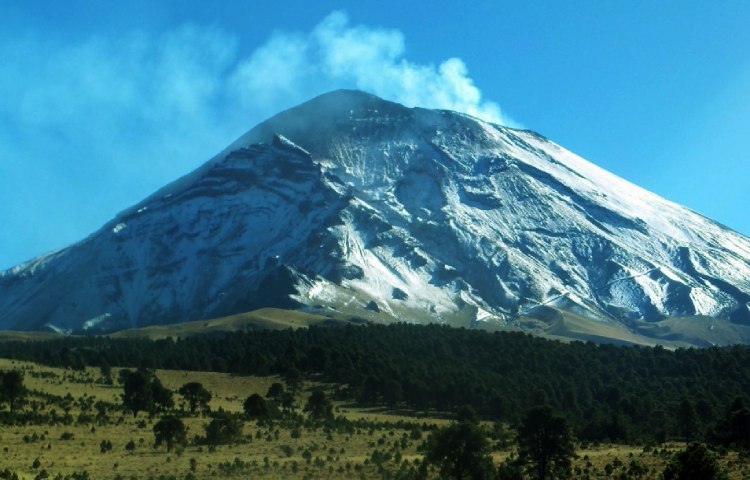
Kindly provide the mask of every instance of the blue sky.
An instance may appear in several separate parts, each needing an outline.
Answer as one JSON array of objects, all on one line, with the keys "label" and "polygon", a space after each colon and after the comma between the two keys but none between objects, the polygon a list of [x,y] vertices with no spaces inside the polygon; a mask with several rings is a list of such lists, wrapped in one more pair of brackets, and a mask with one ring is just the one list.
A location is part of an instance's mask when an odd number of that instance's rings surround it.
[{"label": "blue sky", "polygon": [[412,105],[457,109],[533,129],[614,173],[742,232],[750,235],[748,174],[750,157],[750,1],[640,1],[505,2],[303,1],[272,2],[139,1],[49,1],[0,3],[3,26],[0,39],[0,269],[77,241],[156,189],[196,167],[265,117],[327,90],[344,87],[365,89],[384,97]]}]

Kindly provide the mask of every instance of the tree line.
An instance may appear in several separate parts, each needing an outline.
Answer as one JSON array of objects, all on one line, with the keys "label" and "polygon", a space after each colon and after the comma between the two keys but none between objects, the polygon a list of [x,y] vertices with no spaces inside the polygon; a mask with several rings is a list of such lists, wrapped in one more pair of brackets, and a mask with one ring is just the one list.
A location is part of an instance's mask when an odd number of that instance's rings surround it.
[{"label": "tree line", "polygon": [[[322,427],[327,432],[352,433],[357,423],[334,414],[332,403],[324,391],[316,388],[308,397],[303,410],[306,417],[297,412],[295,401],[299,380],[291,375],[286,378],[286,387],[278,382],[273,383],[264,397],[256,392],[243,400],[243,413],[231,413],[223,410],[213,411],[209,405],[212,395],[200,382],[188,381],[175,392],[165,388],[153,370],[141,368],[135,370],[121,369],[117,379],[122,388],[120,409],[138,416],[139,412],[147,412],[150,418],[160,417],[153,427],[155,449],[165,444],[168,453],[176,446],[182,449],[189,444],[215,446],[248,441],[243,435],[244,421],[253,420],[268,427],[290,428],[293,438],[299,437],[302,426],[309,429]],[[504,480],[527,478],[543,480],[557,478],[572,478],[572,460],[575,456],[575,437],[566,418],[547,405],[531,406],[516,427],[516,448],[506,460],[495,466],[491,456],[493,448],[489,439],[499,439],[498,432],[479,425],[477,414],[471,406],[465,405],[455,414],[455,422],[443,428],[431,428],[432,432],[420,448],[424,460],[411,466],[401,463],[398,478],[431,479],[430,471],[439,471],[441,478],[467,478]],[[739,397],[730,406],[718,422],[709,440],[716,445],[693,443],[673,457],[662,473],[664,480],[726,480],[726,471],[718,465],[716,455],[711,449],[719,445],[747,450],[750,446],[750,411]],[[17,410],[24,405],[28,391],[23,384],[23,373],[16,370],[0,372],[0,423],[20,425],[42,419],[25,416]],[[198,414],[211,419],[204,425],[205,435],[189,439],[183,418]],[[647,469],[642,463],[633,462],[618,478],[642,478]],[[107,412],[116,406],[96,402],[98,425],[106,425],[109,421]],[[400,455],[397,451],[394,456],[376,449],[370,457],[379,465],[393,458],[399,463]],[[84,410],[90,410],[93,398],[87,401],[84,395],[79,401],[82,411],[78,419],[79,424],[93,421],[84,419]],[[64,398],[58,398],[58,403],[67,411],[72,405],[73,398],[69,394]],[[104,440],[100,445],[102,454],[112,450],[112,441]],[[420,425],[412,425],[412,439],[421,437]],[[576,466],[576,478],[591,478],[587,472]],[[179,410],[175,409],[174,392],[183,398]],[[9,403],[10,413],[2,412],[3,402]],[[136,448],[132,440],[124,448],[130,451]],[[38,404],[31,407],[35,413],[38,408]]]},{"label": "tree line", "polygon": [[[468,405],[483,418],[518,425],[529,405],[548,404],[569,422],[577,438],[592,441],[648,442],[676,438],[699,441],[715,435],[717,422],[727,418],[728,410],[741,404],[750,384],[750,349],[746,346],[669,350],[663,348],[627,347],[579,342],[563,343],[521,333],[476,331],[436,325],[393,324],[243,332],[165,340],[115,339],[104,337],[70,337],[38,342],[0,342],[0,356],[74,369],[86,366],[203,370],[257,375],[282,374],[290,385],[310,377],[340,385],[336,396],[361,403],[451,414]],[[738,413],[736,424],[742,423],[744,413]],[[736,412],[748,411],[744,406]]]}]

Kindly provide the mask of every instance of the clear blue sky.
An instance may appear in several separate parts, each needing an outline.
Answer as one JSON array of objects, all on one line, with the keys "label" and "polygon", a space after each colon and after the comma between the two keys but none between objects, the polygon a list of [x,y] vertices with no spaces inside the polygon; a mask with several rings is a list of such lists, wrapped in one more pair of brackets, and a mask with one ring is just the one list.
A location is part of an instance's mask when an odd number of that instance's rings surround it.
[{"label": "clear blue sky", "polygon": [[139,1],[48,1],[6,1],[0,4],[0,200],[0,269],[84,238],[122,210],[178,176],[190,171],[266,116],[331,88],[358,87],[407,104],[460,109],[537,131],[614,173],[749,235],[750,166],[750,1],[631,1],[511,2],[301,1],[273,2]]}]

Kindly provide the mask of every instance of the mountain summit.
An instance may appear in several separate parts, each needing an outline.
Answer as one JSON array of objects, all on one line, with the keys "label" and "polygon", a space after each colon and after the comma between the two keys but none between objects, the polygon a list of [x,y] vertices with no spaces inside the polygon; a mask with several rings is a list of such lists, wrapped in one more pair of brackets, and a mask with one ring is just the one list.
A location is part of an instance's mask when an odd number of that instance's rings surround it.
[{"label": "mountain summit", "polygon": [[642,189],[586,161],[534,132],[497,126],[457,112],[405,107],[359,91],[340,91],[324,94],[258,125],[196,171],[164,187],[81,242],[0,273],[0,329],[26,329],[107,330],[216,317],[268,306],[304,309],[328,315],[386,321],[440,322],[471,327],[529,329],[573,338],[615,339],[644,343],[668,340],[700,345],[750,340],[750,239],[681,206]]}]

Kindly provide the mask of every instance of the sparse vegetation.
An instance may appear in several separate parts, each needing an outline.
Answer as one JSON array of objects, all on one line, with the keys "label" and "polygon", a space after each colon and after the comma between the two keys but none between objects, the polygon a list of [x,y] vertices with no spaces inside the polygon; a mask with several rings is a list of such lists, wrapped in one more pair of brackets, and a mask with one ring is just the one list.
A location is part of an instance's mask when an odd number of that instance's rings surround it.
[{"label": "sparse vegetation", "polygon": [[[310,377],[341,386],[334,391],[336,399],[396,409],[403,408],[427,414],[431,412],[457,413],[457,409],[469,404],[481,419],[518,424],[527,406],[543,400],[564,416],[578,439],[594,442],[641,442],[710,440],[717,419],[735,397],[744,395],[750,380],[750,347],[742,346],[670,351],[663,348],[623,347],[575,342],[566,344],[517,333],[490,333],[430,325],[424,326],[397,324],[228,333],[222,336],[198,336],[175,340],[88,338],[64,338],[41,342],[0,342],[0,356],[39,361],[80,371],[81,365],[163,368],[167,367],[193,371],[226,371],[240,375],[276,375],[278,386],[268,397],[281,411],[288,411],[301,382]],[[161,405],[152,398],[159,390],[139,394],[128,400],[132,413],[166,410],[171,398],[167,396]],[[134,377],[144,389],[149,379]],[[103,377],[98,369],[92,381]]]},{"label": "sparse vegetation", "polygon": [[[719,473],[726,471],[732,479],[750,475],[745,453],[748,412],[739,382],[746,380],[744,368],[726,366],[735,364],[731,354],[744,359],[745,347],[696,352],[554,343],[529,337],[426,327],[421,336],[409,336],[410,326],[289,332],[233,334],[214,344],[212,339],[158,343],[166,358],[184,351],[184,359],[225,357],[224,371],[238,366],[228,360],[257,336],[275,342],[275,350],[246,350],[245,358],[276,374],[260,377],[186,370],[157,370],[148,361],[156,342],[96,340],[93,347],[72,338],[63,352],[56,341],[48,344],[48,359],[65,358],[74,363],[66,368],[46,367],[0,359],[0,372],[19,371],[24,393],[12,412],[6,399],[0,408],[0,477],[82,479],[270,477],[274,478],[435,478],[442,476],[472,478],[582,478],[655,479],[675,473],[687,440],[698,439],[710,444],[699,465],[714,459]],[[425,354],[424,358],[390,348],[391,335],[414,342],[412,348]],[[705,374],[727,367],[719,389],[707,393]],[[105,356],[107,365],[125,366],[117,381],[107,382],[100,366]],[[549,403],[552,407],[527,410],[517,398]],[[641,399],[633,395],[662,378],[664,384]],[[706,355],[712,363],[694,369],[695,355]],[[646,429],[636,415],[645,412],[648,419],[661,419]],[[512,353],[489,350],[513,339]],[[117,362],[127,344],[135,361]],[[557,447],[534,453],[531,444]],[[607,439],[624,439],[631,445],[612,445]],[[171,391],[180,393],[182,401],[175,407]],[[331,380],[347,373],[349,383]],[[379,341],[383,355],[371,354]],[[538,441],[540,427],[549,442]],[[530,376],[521,389],[520,374]],[[644,370],[650,358],[652,373]],[[519,388],[515,397],[506,389]],[[687,388],[687,378],[697,380]]]}]

